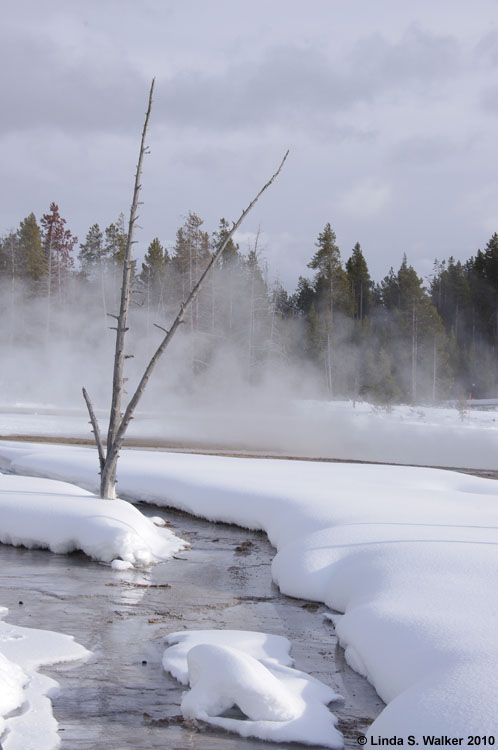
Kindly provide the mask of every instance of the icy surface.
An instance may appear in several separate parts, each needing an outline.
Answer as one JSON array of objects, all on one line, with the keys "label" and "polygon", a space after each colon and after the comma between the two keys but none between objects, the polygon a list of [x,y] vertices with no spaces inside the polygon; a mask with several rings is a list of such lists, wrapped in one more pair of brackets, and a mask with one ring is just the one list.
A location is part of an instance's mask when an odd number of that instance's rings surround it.
[{"label": "icy surface", "polygon": [[[333,618],[349,664],[368,677],[388,705],[371,727],[372,736],[400,736],[430,734],[458,736],[495,734],[498,699],[498,652],[495,645],[498,622],[498,557],[498,486],[495,481],[442,470],[417,468],[229,458],[127,450],[122,454],[118,483],[123,494],[176,507],[207,518],[265,530],[278,551],[273,563],[273,577],[285,594],[324,602],[333,610],[344,613]],[[89,449],[0,443],[0,461],[16,470],[48,473],[93,488],[97,482],[95,452]]]},{"label": "icy surface", "polygon": [[167,558],[184,547],[184,543],[169,530],[159,528],[130,504],[122,500],[101,500],[83,489],[66,483],[52,480],[0,474],[0,541],[7,544],[46,548],[58,553],[66,553],[81,550],[94,559],[105,562],[114,561],[114,567],[124,567],[148,565]]},{"label": "icy surface", "polygon": [[[342,736],[335,728],[337,720],[325,705],[339,698],[332,689],[307,674],[289,667],[289,641],[283,637],[254,632],[226,630],[200,630],[173,633],[166,639],[171,645],[164,653],[163,666],[184,684],[190,684],[190,689],[183,696],[181,707],[185,718],[202,720],[212,725],[249,737],[280,742],[299,742],[315,746],[343,748]],[[245,715],[239,719],[222,715],[236,705]]]},{"label": "icy surface", "polygon": [[[40,667],[60,662],[85,659],[89,656],[89,652],[74,641],[72,637],[48,631],[13,626],[2,621],[0,625],[0,737],[3,750],[50,750],[59,746],[60,742],[57,732],[58,725],[52,714],[50,698],[58,689],[56,681],[37,672]],[[6,608],[0,608],[0,618],[7,614]]]}]

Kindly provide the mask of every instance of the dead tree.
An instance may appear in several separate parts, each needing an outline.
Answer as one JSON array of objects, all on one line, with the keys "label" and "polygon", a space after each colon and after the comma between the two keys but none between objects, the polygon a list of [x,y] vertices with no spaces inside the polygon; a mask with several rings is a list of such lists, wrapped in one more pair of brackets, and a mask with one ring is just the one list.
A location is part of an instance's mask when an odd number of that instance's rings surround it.
[{"label": "dead tree", "polygon": [[179,312],[169,330],[155,324],[164,334],[162,341],[146,367],[139,383],[124,412],[121,411],[124,388],[124,364],[127,357],[125,353],[125,345],[131,289],[132,254],[134,230],[137,218],[143,158],[148,151],[145,142],[152,103],[154,80],[151,85],[147,110],[142,135],[128,229],[128,235],[124,263],[119,316],[111,316],[116,318],[116,343],[114,363],[112,399],[106,445],[104,445],[97,419],[90,398],[83,387],[83,394],[88,410],[97,448],[100,467],[100,498],[112,498],[116,496],[115,489],[118,460],[128,426],[154,369],[178,329],[183,322],[186,314],[197,298],[200,290],[211,271],[218,261],[233,235],[263,193],[273,182],[279,174],[288,155],[287,150],[277,170],[233,224],[223,243],[212,256],[206,268],[181,305]]}]

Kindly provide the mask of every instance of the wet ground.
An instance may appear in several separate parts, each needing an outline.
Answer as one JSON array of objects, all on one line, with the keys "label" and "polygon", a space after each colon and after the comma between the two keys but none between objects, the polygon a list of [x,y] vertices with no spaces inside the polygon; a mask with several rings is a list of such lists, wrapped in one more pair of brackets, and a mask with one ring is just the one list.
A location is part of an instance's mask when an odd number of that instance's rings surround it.
[{"label": "wet ground", "polygon": [[[0,545],[0,603],[9,608],[8,622],[19,625],[56,630],[72,635],[93,653],[90,661],[81,665],[64,665],[46,671],[57,679],[63,689],[53,701],[55,716],[59,722],[62,750],[113,750],[167,748],[171,750],[261,750],[269,744],[184,723],[179,708],[183,688],[160,667],[165,635],[181,629],[224,628],[256,630],[283,635],[290,639],[296,667],[312,674],[333,687],[346,701],[332,705],[349,748],[358,747],[357,740],[384,706],[370,685],[346,665],[331,624],[323,616],[324,606],[282,596],[271,580],[270,565],[274,552],[265,535],[224,524],[214,524],[179,513],[148,505],[139,507],[146,514],[167,517],[176,532],[191,542],[191,549],[172,560],[145,571],[118,572],[78,554],[66,556]],[[280,744],[280,748],[297,748],[295,744]]]}]

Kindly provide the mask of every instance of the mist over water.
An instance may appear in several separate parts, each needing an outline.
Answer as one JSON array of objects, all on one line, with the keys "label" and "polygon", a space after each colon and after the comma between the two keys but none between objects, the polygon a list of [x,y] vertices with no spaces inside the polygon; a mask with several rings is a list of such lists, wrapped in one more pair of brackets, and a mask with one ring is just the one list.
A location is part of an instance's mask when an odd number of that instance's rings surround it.
[{"label": "mist over water", "polygon": [[[274,348],[268,347],[268,324],[271,338],[271,310],[265,310],[265,331],[256,332],[254,313],[240,303],[235,335],[214,335],[214,326],[202,325],[200,312],[196,331],[187,320],[154,371],[128,433],[130,438],[153,440],[179,446],[319,458],[331,458],[476,468],[497,468],[498,432],[494,413],[464,418],[455,408],[435,409],[424,407],[378,407],[359,401],[328,399],[322,370],[305,357],[305,332],[300,320],[292,319],[273,334]],[[0,434],[49,434],[92,438],[81,390],[85,386],[99,415],[101,430],[105,435],[110,399],[115,339],[114,320],[106,314],[119,309],[118,283],[108,280],[105,287],[71,278],[62,295],[53,294],[50,301],[18,282],[1,284]],[[130,398],[149,360],[164,335],[153,323],[168,328],[179,310],[147,305],[143,300],[131,308],[126,351],[134,356],[125,361],[126,391]],[[348,364],[360,353],[348,343],[349,333],[345,324],[343,337],[336,340],[337,385],[344,381]],[[73,415],[67,423],[61,421],[63,413]],[[17,407],[17,418],[7,415]]]}]

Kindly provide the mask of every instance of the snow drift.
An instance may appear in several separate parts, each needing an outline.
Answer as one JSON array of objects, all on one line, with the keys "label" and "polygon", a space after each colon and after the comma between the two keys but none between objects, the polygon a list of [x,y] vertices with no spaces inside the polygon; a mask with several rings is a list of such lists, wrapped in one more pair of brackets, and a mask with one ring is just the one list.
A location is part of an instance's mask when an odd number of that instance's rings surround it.
[{"label": "snow drift", "polygon": [[[442,470],[392,466],[374,466],[293,461],[230,458],[124,450],[119,469],[120,491],[138,499],[173,506],[206,518],[265,530],[278,551],[273,563],[273,577],[283,591],[290,595],[324,602],[338,614],[333,618],[349,664],[368,677],[388,705],[371,727],[371,736],[416,736],[422,744],[422,733],[458,737],[496,734],[496,707],[498,703],[498,652],[495,645],[498,625],[498,590],[494,583],[498,576],[498,485],[495,481]],[[97,486],[97,457],[92,449],[0,443],[0,461],[16,470],[48,473],[93,487]]]},{"label": "snow drift", "polygon": [[166,559],[186,545],[168,529],[160,529],[133,506],[122,500],[102,500],[76,486],[53,480],[0,474],[0,542],[18,546],[47,548],[56,553],[65,553],[80,550],[95,560],[109,562],[117,559],[129,565],[138,566],[148,565]]}]

